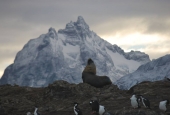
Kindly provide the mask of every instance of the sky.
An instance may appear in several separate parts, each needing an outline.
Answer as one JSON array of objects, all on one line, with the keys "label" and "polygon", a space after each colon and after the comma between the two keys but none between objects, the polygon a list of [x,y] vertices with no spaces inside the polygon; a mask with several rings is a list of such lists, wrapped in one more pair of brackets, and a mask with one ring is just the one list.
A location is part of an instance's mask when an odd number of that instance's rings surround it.
[{"label": "sky", "polygon": [[144,52],[149,55],[150,59],[156,59],[167,54],[170,54],[170,0],[0,0],[0,77],[1,77],[6,67],[13,63],[16,55],[30,39],[36,38],[43,34],[47,33],[49,28],[52,27],[56,29],[57,32],[60,29],[64,29],[66,24],[71,21],[76,22],[78,16],[82,16],[92,31],[93,31],[99,36],[112,44],[116,44],[120,47],[126,52],[128,52],[132,50]]}]

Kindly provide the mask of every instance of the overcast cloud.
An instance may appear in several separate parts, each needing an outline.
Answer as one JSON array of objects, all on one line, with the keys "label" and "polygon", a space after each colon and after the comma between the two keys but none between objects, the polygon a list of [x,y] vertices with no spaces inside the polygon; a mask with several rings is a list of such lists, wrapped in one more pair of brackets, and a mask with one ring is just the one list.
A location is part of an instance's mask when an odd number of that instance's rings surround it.
[{"label": "overcast cloud", "polygon": [[5,68],[13,62],[18,51],[20,51],[25,44],[32,38],[36,38],[42,34],[46,33],[50,27],[54,27],[57,31],[64,28],[67,23],[71,21],[76,21],[78,16],[83,16],[90,29],[97,33],[98,35],[112,44],[116,44],[126,51],[135,50],[139,50],[144,52],[148,54],[151,59],[160,57],[166,54],[170,53],[170,17],[169,13],[170,9],[170,0],[1,0],[0,3],[0,76],[2,75]]}]

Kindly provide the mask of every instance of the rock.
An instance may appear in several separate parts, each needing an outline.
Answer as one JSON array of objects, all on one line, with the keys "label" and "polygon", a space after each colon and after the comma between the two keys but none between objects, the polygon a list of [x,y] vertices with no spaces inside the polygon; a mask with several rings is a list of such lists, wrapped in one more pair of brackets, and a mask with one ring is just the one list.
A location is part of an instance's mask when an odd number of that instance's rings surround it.
[{"label": "rock", "polygon": [[126,90],[121,90],[115,85],[105,86],[102,88],[96,88],[86,83],[72,84],[65,81],[56,81],[47,87],[41,88],[25,87],[6,85],[0,86],[0,115],[4,112],[4,115],[18,115],[26,115],[27,111],[28,112],[34,113],[34,106],[37,105],[39,109],[39,112],[43,115],[53,115],[57,114],[62,115],[74,115],[73,107],[75,102],[79,102],[79,107],[82,109],[83,115],[89,115],[91,112],[91,108],[88,102],[92,99],[95,99],[99,101],[101,105],[103,105],[108,109],[106,110],[114,115],[165,115],[169,114],[170,110],[170,106],[168,106],[168,111],[165,113],[159,110],[159,102],[163,99],[169,99],[170,95],[168,81],[150,82],[146,82],[136,85],[133,90],[135,94],[142,94],[150,100],[151,110],[147,109],[142,105],[140,109],[132,109],[130,102],[130,98],[132,94],[128,94]]}]

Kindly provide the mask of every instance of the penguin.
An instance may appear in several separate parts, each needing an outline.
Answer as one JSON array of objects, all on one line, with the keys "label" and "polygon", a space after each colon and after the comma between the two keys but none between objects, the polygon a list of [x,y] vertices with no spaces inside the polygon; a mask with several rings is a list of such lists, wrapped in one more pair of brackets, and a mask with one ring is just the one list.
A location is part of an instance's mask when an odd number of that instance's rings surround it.
[{"label": "penguin", "polygon": [[100,103],[96,100],[91,100],[89,104],[91,105],[92,109],[92,114],[100,113],[99,114],[99,115],[103,115],[106,111],[104,106],[99,104]]},{"label": "penguin", "polygon": [[81,112],[80,108],[78,108],[78,103],[76,102],[74,102],[74,111],[75,115],[82,115],[82,110]]},{"label": "penguin", "polygon": [[104,106],[100,105],[99,106],[99,115],[103,115],[106,111]]},{"label": "penguin", "polygon": [[131,99],[130,97],[132,107],[135,108],[140,108],[140,98],[136,96],[138,95],[132,95]]},{"label": "penguin", "polygon": [[35,108],[34,115],[40,115],[38,111],[38,109],[35,105]]},{"label": "penguin", "polygon": [[97,100],[91,100],[89,103],[92,109],[92,114],[99,112],[99,104]]},{"label": "penguin", "polygon": [[150,106],[150,101],[146,98],[141,95],[140,96],[141,100],[145,108],[151,109]]},{"label": "penguin", "polygon": [[168,100],[164,100],[159,103],[159,109],[165,111],[166,113],[167,107],[168,103],[169,105],[169,100],[167,99]]}]

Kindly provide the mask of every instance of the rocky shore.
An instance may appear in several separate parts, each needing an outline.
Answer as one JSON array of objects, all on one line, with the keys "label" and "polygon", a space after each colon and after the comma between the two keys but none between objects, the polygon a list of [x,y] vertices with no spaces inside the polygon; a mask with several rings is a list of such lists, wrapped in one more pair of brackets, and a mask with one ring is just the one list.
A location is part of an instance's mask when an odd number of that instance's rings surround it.
[{"label": "rocky shore", "polygon": [[[0,86],[0,115],[26,115],[27,112],[31,112],[33,114],[34,110],[34,106],[37,106],[40,114],[43,115],[74,115],[73,106],[74,106],[73,102],[78,102],[81,109],[84,115],[91,115],[91,109],[89,103],[90,100],[94,98],[99,98],[100,104],[105,106],[106,110],[110,112],[114,115],[170,115],[170,106],[168,106],[168,110],[166,113],[159,110],[159,102],[163,99],[170,99],[170,82],[168,81],[148,82],[144,82],[137,85],[132,88],[128,91],[118,89],[116,85],[112,85],[101,88],[96,88],[85,83],[75,84],[71,84],[65,81],[57,81],[47,87],[42,88],[22,87],[15,85],[14,86],[8,85],[4,85]],[[145,109],[143,105],[140,109],[132,109],[130,102],[130,98],[132,94],[142,94],[150,100],[151,105],[151,109]]]}]

